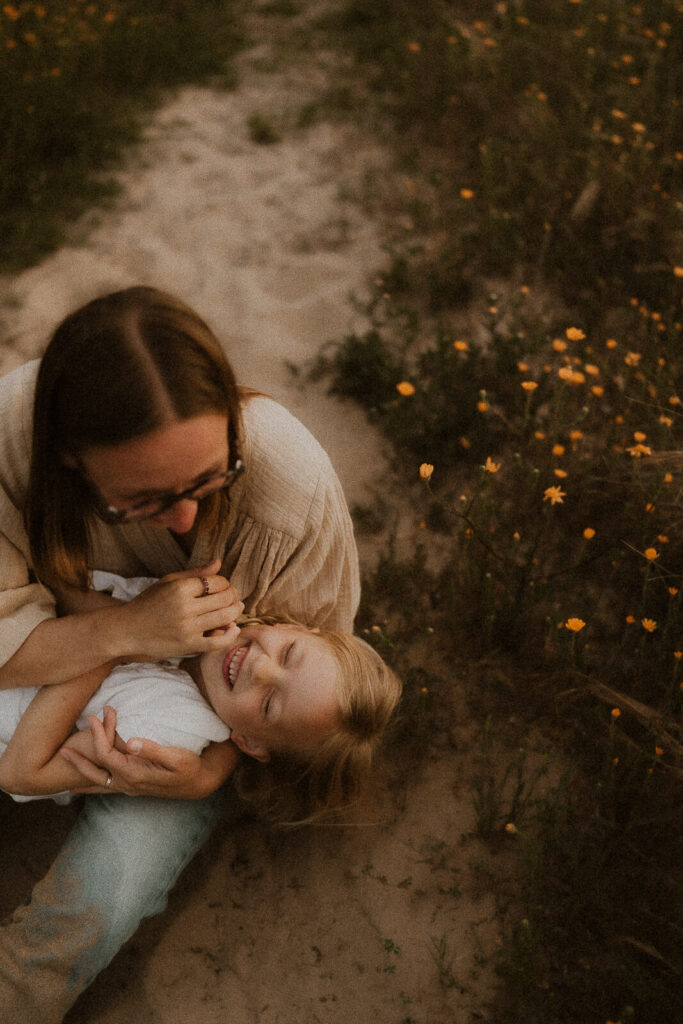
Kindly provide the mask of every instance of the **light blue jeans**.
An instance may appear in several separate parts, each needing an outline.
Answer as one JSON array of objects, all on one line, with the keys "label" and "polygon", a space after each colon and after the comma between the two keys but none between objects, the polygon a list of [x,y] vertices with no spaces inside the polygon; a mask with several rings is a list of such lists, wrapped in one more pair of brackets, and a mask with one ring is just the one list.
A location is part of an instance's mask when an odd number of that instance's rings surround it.
[{"label": "light blue jeans", "polygon": [[180,801],[118,795],[86,797],[79,818],[46,877],[34,887],[30,900],[0,926],[0,1021],[15,1024],[58,1024],[76,999],[133,934],[143,919],[164,910],[169,892],[181,872],[206,839],[232,797],[232,787],[224,787],[204,800]]}]

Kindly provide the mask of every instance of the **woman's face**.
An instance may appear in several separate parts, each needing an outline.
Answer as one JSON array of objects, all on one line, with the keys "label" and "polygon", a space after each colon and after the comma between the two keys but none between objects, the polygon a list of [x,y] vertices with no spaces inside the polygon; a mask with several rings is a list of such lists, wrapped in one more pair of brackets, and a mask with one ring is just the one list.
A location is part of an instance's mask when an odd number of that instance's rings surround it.
[{"label": "woman's face", "polygon": [[332,650],[313,630],[297,625],[279,624],[274,626],[250,625],[242,627],[238,640],[228,651],[212,652],[201,655],[199,684],[217,714],[232,730],[232,740],[246,753],[260,760],[267,760],[271,751],[291,751],[310,752],[334,730],[339,720],[338,666]]},{"label": "woman's face", "polygon": [[[90,480],[105,503],[121,511],[151,499],[164,497],[187,490],[207,477],[225,472],[228,466],[227,416],[217,413],[208,413],[187,419],[176,421],[146,436],[111,446],[89,448],[81,454],[81,462]],[[171,530],[178,534],[187,533],[195,523],[199,502],[190,498],[184,498],[146,521],[152,526]]]}]

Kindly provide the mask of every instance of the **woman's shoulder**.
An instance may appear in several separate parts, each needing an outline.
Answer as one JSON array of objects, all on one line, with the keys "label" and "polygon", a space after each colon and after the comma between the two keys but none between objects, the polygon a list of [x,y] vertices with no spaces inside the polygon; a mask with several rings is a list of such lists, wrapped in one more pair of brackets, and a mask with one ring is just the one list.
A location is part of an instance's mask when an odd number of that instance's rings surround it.
[{"label": "woman's shoulder", "polygon": [[304,424],[284,407],[271,398],[259,395],[248,399],[243,408],[244,436],[244,459],[248,470],[253,465],[259,465],[262,471],[279,475],[294,475],[299,482],[319,479],[321,472],[331,471],[331,465],[326,452]]},{"label": "woman's shoulder", "polygon": [[18,486],[28,473],[32,430],[33,406],[36,382],[40,361],[35,360],[14,369],[0,379],[0,475],[8,487]]},{"label": "woman's shoulder", "polygon": [[32,412],[36,381],[41,360],[37,359],[24,363],[0,377],[0,412],[8,409],[15,410],[19,406],[26,405]]},{"label": "woman's shoulder", "polygon": [[304,523],[315,500],[331,486],[335,486],[336,476],[326,452],[304,425],[282,405],[265,396],[253,396],[243,406],[244,435],[242,452],[246,470],[244,477],[245,487],[240,505],[242,511],[260,520],[269,521],[273,518],[279,523],[282,517]]}]

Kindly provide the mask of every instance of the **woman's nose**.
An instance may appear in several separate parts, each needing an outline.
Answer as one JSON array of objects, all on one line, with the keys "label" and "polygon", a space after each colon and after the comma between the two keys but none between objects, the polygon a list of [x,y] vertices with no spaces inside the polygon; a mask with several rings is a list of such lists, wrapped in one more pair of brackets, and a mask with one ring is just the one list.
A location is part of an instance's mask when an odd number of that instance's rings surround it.
[{"label": "woman's nose", "polygon": [[184,498],[173,505],[154,521],[159,525],[176,533],[181,534],[188,532],[194,524],[197,515],[198,507],[198,502],[191,499]]}]

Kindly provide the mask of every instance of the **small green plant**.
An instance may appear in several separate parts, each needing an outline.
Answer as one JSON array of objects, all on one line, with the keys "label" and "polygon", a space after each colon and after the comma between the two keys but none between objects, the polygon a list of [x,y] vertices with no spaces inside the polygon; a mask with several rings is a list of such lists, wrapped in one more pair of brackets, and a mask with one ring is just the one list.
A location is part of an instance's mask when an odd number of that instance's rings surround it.
[{"label": "small green plant", "polygon": [[280,141],[281,137],[271,120],[264,115],[258,112],[254,112],[249,117],[247,123],[250,137],[252,141],[259,145],[271,145]]},{"label": "small green plant", "polygon": [[451,959],[448,954],[448,944],[444,935],[438,938],[432,937],[430,941],[430,954],[438,970],[439,983],[446,991],[459,986],[453,972]]}]

